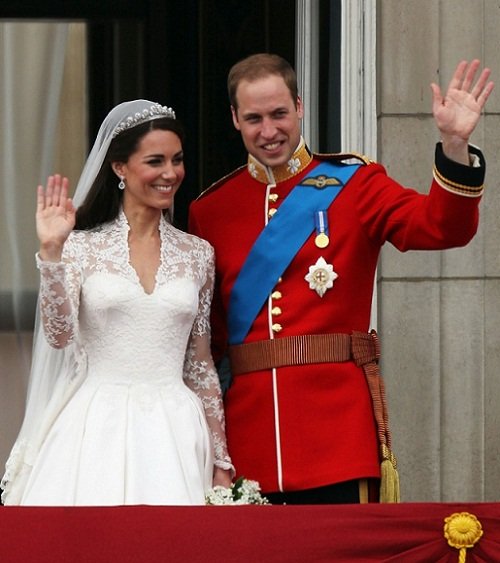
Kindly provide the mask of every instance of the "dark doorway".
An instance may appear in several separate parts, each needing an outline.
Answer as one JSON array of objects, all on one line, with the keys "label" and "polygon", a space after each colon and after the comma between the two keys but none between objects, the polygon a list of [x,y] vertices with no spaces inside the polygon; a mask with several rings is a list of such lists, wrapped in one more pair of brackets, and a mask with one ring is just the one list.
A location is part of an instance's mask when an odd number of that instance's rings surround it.
[{"label": "dark doorway", "polygon": [[188,204],[205,188],[218,178],[244,162],[243,146],[232,126],[226,91],[226,77],[231,64],[252,52],[271,51],[280,54],[294,64],[295,30],[295,0],[287,0],[152,0],[88,1],[79,3],[62,0],[48,0],[37,5],[4,0],[0,5],[0,19],[50,19],[83,21],[87,23],[88,57],[89,144],[93,142],[102,119],[113,106],[122,101],[135,98],[146,98],[174,107],[187,132],[185,151],[187,176],[176,198],[176,218],[181,228],[186,228]]}]

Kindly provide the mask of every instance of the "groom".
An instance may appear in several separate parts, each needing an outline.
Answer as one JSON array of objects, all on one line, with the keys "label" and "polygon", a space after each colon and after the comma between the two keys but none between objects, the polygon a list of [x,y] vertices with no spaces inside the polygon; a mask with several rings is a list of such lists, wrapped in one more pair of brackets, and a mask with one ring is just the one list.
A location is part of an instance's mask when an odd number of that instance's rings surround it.
[{"label": "groom", "polygon": [[481,151],[468,144],[492,88],[489,68],[479,71],[480,61],[459,62],[446,93],[432,83],[434,119],[441,139],[435,149],[433,177],[428,196],[403,187],[387,176],[384,167],[358,154],[313,154],[300,134],[303,108],[294,71],[285,59],[273,54],[256,54],[232,66],[227,81],[233,122],[248,152],[248,163],[215,183],[190,205],[190,231],[207,240],[215,247],[217,275],[212,318],[213,349],[215,360],[229,359],[233,379],[225,397],[228,446],[238,474],[259,481],[266,497],[273,503],[298,504],[397,501],[399,497],[396,464],[392,451],[383,386],[378,369],[380,349],[376,334],[368,332],[375,272],[381,246],[388,241],[400,250],[436,250],[467,245],[478,228],[478,207],[483,191],[485,164]]}]

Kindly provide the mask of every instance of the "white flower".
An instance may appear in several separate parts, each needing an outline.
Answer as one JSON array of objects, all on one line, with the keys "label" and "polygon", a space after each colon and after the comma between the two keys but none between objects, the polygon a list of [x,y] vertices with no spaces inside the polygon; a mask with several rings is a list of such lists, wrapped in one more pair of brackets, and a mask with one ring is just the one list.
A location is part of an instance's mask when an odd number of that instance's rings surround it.
[{"label": "white flower", "polygon": [[300,159],[296,158],[293,158],[288,161],[288,169],[290,173],[295,174],[299,169],[301,164]]},{"label": "white flower", "polygon": [[309,284],[309,288],[316,291],[319,296],[322,297],[328,289],[333,288],[333,282],[338,278],[338,274],[333,271],[333,266],[325,261],[323,257],[320,257],[317,261],[315,265],[309,267],[309,272],[304,278]]},{"label": "white flower", "polygon": [[207,505],[226,505],[269,504],[268,500],[260,494],[260,487],[258,481],[248,480],[241,477],[228,488],[219,485],[214,487],[206,494],[205,501]]},{"label": "white flower", "polygon": [[248,171],[251,176],[255,178],[257,177],[258,173],[257,169],[254,163],[249,163],[248,166]]},{"label": "white flower", "polygon": [[207,493],[206,498],[206,504],[216,505],[225,504],[231,504],[233,499],[232,490],[219,485],[214,487]]}]

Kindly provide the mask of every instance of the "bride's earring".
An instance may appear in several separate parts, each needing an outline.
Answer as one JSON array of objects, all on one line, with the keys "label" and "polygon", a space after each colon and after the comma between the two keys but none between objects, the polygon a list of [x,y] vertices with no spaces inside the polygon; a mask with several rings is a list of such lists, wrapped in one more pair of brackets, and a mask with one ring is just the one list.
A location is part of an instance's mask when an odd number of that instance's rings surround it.
[{"label": "bride's earring", "polygon": [[124,190],[125,188],[125,186],[124,177],[120,177],[120,182],[118,183],[118,187],[120,190]]}]

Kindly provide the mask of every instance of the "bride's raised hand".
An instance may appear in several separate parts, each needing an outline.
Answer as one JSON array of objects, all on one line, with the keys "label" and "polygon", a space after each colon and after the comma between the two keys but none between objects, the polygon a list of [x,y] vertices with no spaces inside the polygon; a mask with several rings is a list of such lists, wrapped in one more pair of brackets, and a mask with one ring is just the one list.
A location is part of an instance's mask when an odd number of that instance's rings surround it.
[{"label": "bride's raised hand", "polygon": [[38,237],[40,241],[40,256],[42,260],[59,261],[61,257],[64,243],[74,227],[76,210],[68,196],[68,189],[69,183],[67,178],[58,174],[48,177],[46,188],[41,185],[37,187],[36,225]]}]

